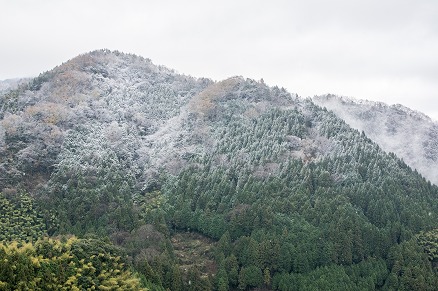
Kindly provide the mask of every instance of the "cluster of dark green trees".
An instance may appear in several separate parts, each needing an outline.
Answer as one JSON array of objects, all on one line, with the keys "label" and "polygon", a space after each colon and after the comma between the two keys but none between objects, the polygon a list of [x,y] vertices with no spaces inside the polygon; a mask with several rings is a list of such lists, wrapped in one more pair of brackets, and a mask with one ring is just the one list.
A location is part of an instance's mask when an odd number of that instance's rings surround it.
[{"label": "cluster of dark green trees", "polygon": [[[313,290],[317,289],[348,290],[398,289],[415,290],[434,290],[437,280],[437,269],[433,267],[433,260],[427,260],[424,250],[413,237],[424,230],[430,230],[437,226],[437,189],[393,155],[384,153],[364,135],[352,130],[344,123],[326,111],[313,107],[312,125],[306,126],[304,117],[295,111],[290,112],[274,111],[260,118],[263,122],[232,122],[222,133],[224,143],[218,143],[217,150],[199,160],[197,165],[185,171],[165,190],[171,205],[169,220],[174,228],[195,230],[225,242],[224,250],[218,257],[220,281],[239,288],[268,286],[281,290]],[[319,131],[322,142],[331,141],[330,154],[322,158],[312,160],[312,151],[308,162],[285,156],[283,136],[292,135],[305,139],[309,137],[311,131]],[[411,260],[398,260],[407,270],[402,272],[394,270],[392,255],[409,246],[413,260],[417,260],[418,266]],[[242,160],[237,153],[246,151],[257,158]],[[218,163],[217,155],[228,155],[229,162],[224,164]],[[265,166],[263,175],[255,176],[253,170]],[[325,150],[316,145],[314,151]],[[226,266],[236,266],[227,271]],[[419,272],[424,277],[418,278]]]}]

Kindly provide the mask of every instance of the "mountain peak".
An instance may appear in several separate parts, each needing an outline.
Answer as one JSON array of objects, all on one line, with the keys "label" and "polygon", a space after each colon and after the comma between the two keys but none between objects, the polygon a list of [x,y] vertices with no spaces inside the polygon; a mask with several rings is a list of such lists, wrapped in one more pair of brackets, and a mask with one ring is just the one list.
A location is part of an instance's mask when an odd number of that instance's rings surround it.
[{"label": "mountain peak", "polygon": [[[113,51],[106,49],[99,50],[95,50],[87,53],[81,54],[73,58],[54,69],[54,72],[79,71],[94,74],[99,73],[103,73],[102,70],[105,69],[106,71],[117,70],[117,69],[122,70],[130,66],[136,66],[143,69],[152,70],[164,69],[164,67],[160,67],[153,64],[150,59],[145,58],[132,54],[123,53],[118,51]],[[172,72],[172,70],[167,69],[168,72]]]}]

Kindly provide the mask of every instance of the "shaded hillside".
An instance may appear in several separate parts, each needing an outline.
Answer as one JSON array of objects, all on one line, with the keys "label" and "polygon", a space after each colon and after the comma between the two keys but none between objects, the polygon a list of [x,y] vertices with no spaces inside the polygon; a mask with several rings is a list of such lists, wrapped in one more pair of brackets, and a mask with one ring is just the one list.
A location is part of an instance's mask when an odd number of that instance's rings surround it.
[{"label": "shaded hillside", "polygon": [[[39,227],[28,236],[24,233],[5,236],[15,239],[48,235],[73,234],[81,238],[94,237],[118,245],[126,254],[126,261],[141,274],[141,284],[154,290],[217,290],[262,288],[280,290],[350,290],[386,290],[404,287],[432,291],[437,281],[435,257],[426,255],[435,251],[434,245],[416,243],[415,239],[424,232],[433,231],[438,225],[438,189],[393,154],[386,153],[364,133],[360,133],[330,111],[277,87],[269,87],[262,82],[236,77],[217,82],[181,75],[138,56],[102,50],[79,56],[34,79],[27,84],[0,96],[0,152],[0,191],[7,193],[2,200],[11,214],[4,218],[5,224],[16,216],[27,216],[17,197],[28,197],[32,202],[28,218],[16,222],[37,221]],[[200,245],[194,240],[180,240],[180,231],[191,231],[208,237]],[[400,273],[393,257],[400,249],[407,253],[399,261],[404,271]],[[416,270],[414,260],[422,262]],[[185,254],[193,254],[192,262]],[[201,250],[209,251],[205,258]],[[194,250],[180,251],[188,247]]]},{"label": "shaded hillside", "polygon": [[438,141],[438,123],[420,112],[414,111],[401,105],[387,105],[383,103],[351,99],[332,95],[317,96],[313,100],[318,104],[332,110],[341,118],[354,128],[362,131],[374,141],[378,143],[385,151],[394,153],[405,161],[408,165],[417,170],[432,182],[438,185]]}]

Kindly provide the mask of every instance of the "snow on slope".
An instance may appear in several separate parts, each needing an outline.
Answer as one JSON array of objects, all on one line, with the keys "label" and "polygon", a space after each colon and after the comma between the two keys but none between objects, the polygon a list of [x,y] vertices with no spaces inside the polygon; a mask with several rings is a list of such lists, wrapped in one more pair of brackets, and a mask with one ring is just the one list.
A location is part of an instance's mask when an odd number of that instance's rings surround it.
[{"label": "snow on slope", "polygon": [[313,101],[319,105],[331,110],[350,125],[360,131],[364,131],[366,135],[379,144],[383,150],[394,153],[404,160],[408,165],[414,168],[433,183],[438,184],[438,123],[434,121],[424,114],[410,109],[399,104],[395,105],[388,105],[384,103],[360,100],[332,95],[314,96]]},{"label": "snow on slope", "polygon": [[16,89],[17,88],[22,84],[27,82],[31,80],[27,78],[17,78],[19,79],[14,79],[0,80],[0,94],[6,93],[7,91]]},{"label": "snow on slope", "polygon": [[[306,118],[311,125],[315,118],[312,103],[277,87],[268,87],[263,83],[241,77],[233,77],[219,82],[177,74],[171,69],[155,65],[148,59],[115,51],[101,50],[78,56],[30,81],[16,90],[16,94],[0,96],[0,156],[10,153],[10,159],[0,160],[0,173],[12,181],[20,181],[24,173],[38,168],[47,174],[59,160],[58,154],[62,153],[64,140],[81,134],[84,128],[96,129],[94,134],[90,129],[86,140],[90,143],[90,152],[94,143],[108,145],[122,162],[143,173],[146,181],[158,173],[157,169],[165,168],[172,174],[178,173],[192,156],[200,156],[216,147],[226,128],[232,133],[237,129],[250,131],[259,121],[268,124],[274,119],[280,120],[274,109],[293,110],[287,114],[295,118]],[[438,183],[437,159],[438,139],[438,126],[424,115],[401,106],[388,106],[382,103],[358,101],[332,96],[320,96],[313,101],[333,110],[353,127],[364,131],[385,150],[394,152],[432,181]],[[265,145],[270,156],[275,156],[273,146],[277,146],[278,157],[288,149],[293,148],[292,156],[305,160],[327,155],[334,148],[332,142],[323,138],[316,132],[307,136],[287,136],[283,143],[275,144],[270,140],[253,142]],[[14,143],[16,154],[7,150],[6,137]],[[292,120],[291,127],[300,123]],[[231,123],[236,129],[229,129]],[[230,137],[229,144],[235,141]],[[253,124],[253,119],[259,120]]]}]

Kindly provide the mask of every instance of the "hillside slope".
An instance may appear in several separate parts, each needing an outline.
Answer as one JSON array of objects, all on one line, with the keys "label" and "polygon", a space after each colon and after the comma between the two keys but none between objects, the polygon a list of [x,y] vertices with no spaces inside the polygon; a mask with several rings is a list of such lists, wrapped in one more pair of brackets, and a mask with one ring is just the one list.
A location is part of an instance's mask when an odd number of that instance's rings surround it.
[{"label": "hillside slope", "polygon": [[[355,130],[332,112],[316,105],[312,100],[299,98],[283,89],[241,77],[233,77],[219,82],[182,75],[138,56],[103,50],[79,56],[0,96],[0,185],[2,208],[7,210],[0,221],[2,228],[12,232],[2,236],[5,241],[32,240],[44,236],[75,235],[81,239],[90,237],[115,244],[126,254],[126,261],[141,275],[143,286],[156,290],[216,290],[262,288],[288,291],[292,285],[298,290],[358,290],[389,289],[432,290],[438,281],[434,242],[438,218],[438,189],[393,154],[384,151],[364,133]],[[194,237],[206,244],[204,253],[196,256],[197,261],[204,259],[207,263],[190,262],[190,251],[184,248],[193,244],[182,239]],[[196,236],[179,234],[194,231]]]},{"label": "hillside slope", "polygon": [[325,95],[312,98],[314,102],[333,111],[355,129],[362,131],[374,141],[378,143],[385,151],[394,153],[405,161],[410,166],[418,171],[433,183],[438,184],[438,123],[422,113],[412,110],[401,105],[388,105],[384,103],[358,100],[330,95]]}]

